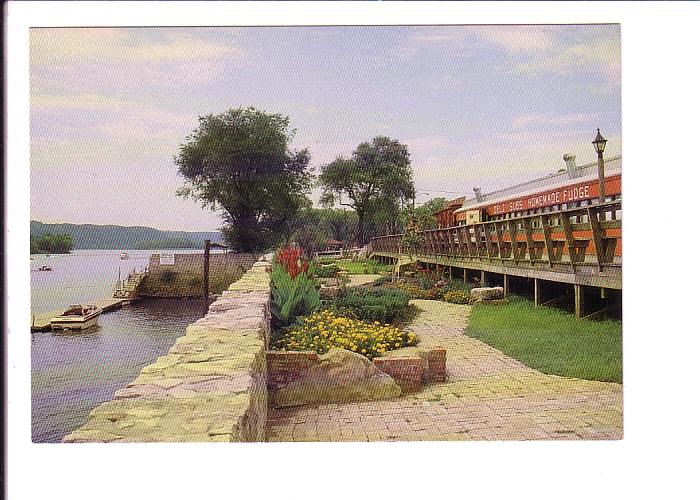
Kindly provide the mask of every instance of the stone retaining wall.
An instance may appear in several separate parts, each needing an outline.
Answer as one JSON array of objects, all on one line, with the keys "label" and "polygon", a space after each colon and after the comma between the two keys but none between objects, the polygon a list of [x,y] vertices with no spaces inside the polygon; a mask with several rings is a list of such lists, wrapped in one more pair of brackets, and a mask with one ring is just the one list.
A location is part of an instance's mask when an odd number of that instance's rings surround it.
[{"label": "stone retaining wall", "polygon": [[84,425],[64,438],[64,442],[73,442],[264,441],[268,404],[266,350],[270,332],[270,276],[268,271],[271,254],[259,260],[212,305],[205,317],[188,326],[185,336],[178,338],[168,354],[142,369],[140,375],[124,389],[117,391],[113,400],[95,408]]}]

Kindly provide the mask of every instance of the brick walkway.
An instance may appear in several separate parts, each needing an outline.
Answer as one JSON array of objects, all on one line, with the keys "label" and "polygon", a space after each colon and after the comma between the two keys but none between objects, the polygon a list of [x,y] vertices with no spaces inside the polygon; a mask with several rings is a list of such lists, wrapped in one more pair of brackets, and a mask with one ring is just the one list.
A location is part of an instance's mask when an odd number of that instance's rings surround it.
[{"label": "brick walkway", "polygon": [[437,301],[413,300],[420,312],[410,327],[418,334],[423,345],[441,345],[447,349],[448,382],[426,386],[421,392],[386,401],[308,406],[270,411],[267,434],[268,441],[382,441],[437,440],[517,440],[540,439],[565,440],[590,439],[622,439],[622,388],[620,384],[571,379],[543,374],[464,334],[471,308]]}]

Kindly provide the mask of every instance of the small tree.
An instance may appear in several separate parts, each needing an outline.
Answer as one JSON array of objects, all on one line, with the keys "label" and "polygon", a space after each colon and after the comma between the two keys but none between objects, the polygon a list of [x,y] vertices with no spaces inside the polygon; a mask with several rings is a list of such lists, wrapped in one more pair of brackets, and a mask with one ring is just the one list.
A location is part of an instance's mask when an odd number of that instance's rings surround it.
[{"label": "small tree", "polygon": [[[387,137],[380,136],[373,139],[371,143],[364,142],[357,147],[350,158],[341,157],[322,167],[319,182],[323,189],[322,203],[331,206],[338,199],[340,204],[354,209],[358,217],[357,242],[363,245],[367,239],[366,225],[373,206],[383,205],[409,199],[415,194],[410,163],[410,156],[406,146]],[[343,195],[350,202],[342,202]]]},{"label": "small tree", "polygon": [[220,211],[225,223],[222,231],[229,246],[239,251],[253,251],[268,248],[289,237],[292,231],[292,222],[302,207],[309,204],[307,194],[311,186],[310,158],[307,150],[291,151],[289,147],[295,131],[289,128],[289,118],[278,114],[270,114],[251,108],[238,108],[219,115],[209,115],[199,118],[199,127],[187,138],[175,160],[179,172],[186,180],[186,184],[178,191],[178,195],[189,196],[201,201],[204,206]]}]

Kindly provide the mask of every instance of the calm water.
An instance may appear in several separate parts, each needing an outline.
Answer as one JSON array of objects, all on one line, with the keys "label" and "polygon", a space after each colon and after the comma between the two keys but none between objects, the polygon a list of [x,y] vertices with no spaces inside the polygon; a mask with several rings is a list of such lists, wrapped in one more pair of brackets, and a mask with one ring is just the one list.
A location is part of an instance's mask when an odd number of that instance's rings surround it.
[{"label": "calm water", "polygon": [[[115,391],[134,379],[142,367],[155,361],[158,356],[165,354],[176,338],[183,335],[186,326],[201,316],[201,302],[163,299],[140,302],[100,316],[99,326],[79,333],[39,332],[31,334],[32,350],[32,438],[34,442],[59,442],[64,436],[84,423],[90,411],[100,403],[111,399]],[[32,299],[32,312],[37,314],[63,308],[70,304],[110,297],[121,266],[122,279],[130,270],[144,268],[152,251],[129,251],[130,260],[119,260],[119,251],[83,250],[69,255],[35,256],[31,264],[32,269],[49,264],[54,270],[50,272],[31,271]]]}]

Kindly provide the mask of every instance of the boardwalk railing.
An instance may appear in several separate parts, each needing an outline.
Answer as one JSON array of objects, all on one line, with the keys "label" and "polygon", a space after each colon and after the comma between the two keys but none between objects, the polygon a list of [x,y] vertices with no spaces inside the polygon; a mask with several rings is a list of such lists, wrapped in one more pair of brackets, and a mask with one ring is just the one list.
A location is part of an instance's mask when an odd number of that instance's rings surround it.
[{"label": "boardwalk railing", "polygon": [[[621,236],[621,200],[598,205],[487,222],[419,232],[418,245],[411,250],[418,259],[452,266],[507,273],[511,270],[539,270],[547,272],[547,276],[538,276],[531,273],[515,272],[511,274],[575,283],[577,274],[589,276],[584,284],[621,288],[622,241]],[[376,255],[396,256],[410,252],[405,248],[401,248],[402,234],[373,238],[368,247],[368,256]],[[558,279],[554,273],[565,275]]]}]

